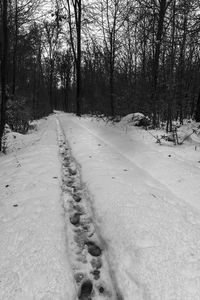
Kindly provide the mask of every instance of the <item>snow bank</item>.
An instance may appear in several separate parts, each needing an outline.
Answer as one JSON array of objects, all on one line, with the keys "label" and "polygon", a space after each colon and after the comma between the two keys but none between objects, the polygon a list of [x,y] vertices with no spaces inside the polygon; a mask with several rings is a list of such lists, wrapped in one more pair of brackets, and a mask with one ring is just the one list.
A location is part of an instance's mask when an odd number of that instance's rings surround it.
[{"label": "snow bank", "polygon": [[31,122],[30,127],[30,129],[27,134],[21,134],[17,132],[12,131],[8,125],[6,125],[6,132],[3,138],[3,146],[5,147],[6,151],[7,154],[12,152],[16,152],[16,151],[32,145],[33,144],[38,140],[40,133],[38,136],[37,132],[37,128],[40,127],[45,127],[46,125],[45,119],[40,119],[42,120]]},{"label": "snow bank", "polygon": [[150,119],[143,114],[141,113],[132,113],[130,114],[129,114],[122,118],[120,122],[123,125],[127,125],[125,124],[129,125],[138,126],[143,126],[149,124]]}]

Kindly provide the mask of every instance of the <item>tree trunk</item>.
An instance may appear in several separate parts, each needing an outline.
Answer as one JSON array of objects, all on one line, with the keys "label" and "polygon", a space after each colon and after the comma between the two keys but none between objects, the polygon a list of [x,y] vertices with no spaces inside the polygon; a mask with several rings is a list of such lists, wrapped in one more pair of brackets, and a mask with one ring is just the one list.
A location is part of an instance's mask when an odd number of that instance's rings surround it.
[{"label": "tree trunk", "polygon": [[114,116],[115,115],[114,102],[114,94],[113,96],[114,90],[114,84],[113,86],[114,76],[113,67],[111,64],[110,69],[110,106],[111,116]]},{"label": "tree trunk", "polygon": [[54,108],[53,97],[53,80],[54,66],[54,62],[53,58],[50,58],[50,68],[49,83],[49,99],[51,112],[52,112]]},{"label": "tree trunk", "polygon": [[172,111],[171,104],[170,102],[172,101],[169,101],[168,104],[167,119],[167,123],[166,130],[167,134],[168,132],[172,132]]},{"label": "tree trunk", "polygon": [[109,80],[110,88],[110,110],[111,116],[113,116],[115,115],[114,104],[114,56],[113,41],[113,37],[111,32],[110,35],[110,62],[109,60],[110,68]]},{"label": "tree trunk", "polygon": [[64,89],[64,111],[67,112],[69,111],[69,103],[68,90],[68,86],[67,83]]},{"label": "tree trunk", "polygon": [[158,125],[157,114],[157,107],[158,103],[157,94],[158,74],[159,68],[159,61],[161,50],[161,45],[163,32],[164,20],[165,15],[166,11],[166,0],[162,0],[160,3],[159,13],[158,20],[158,24],[155,44],[156,42],[154,59],[153,66],[153,89],[151,98],[153,107],[153,125],[156,127]]},{"label": "tree trunk", "polygon": [[33,81],[32,96],[32,104],[33,118],[36,119],[36,64],[34,64],[33,77]]},{"label": "tree trunk", "polygon": [[14,42],[13,55],[13,59],[12,57],[13,63],[12,61],[13,65],[12,78],[12,92],[13,96],[15,94],[16,84],[16,70],[17,54],[18,38],[18,9],[17,0],[15,0],[15,29]]},{"label": "tree trunk", "polygon": [[172,14],[172,29],[171,40],[172,38],[171,44],[171,48],[169,72],[169,94],[167,97],[168,101],[167,116],[167,123],[166,132],[172,132],[172,108],[174,93],[174,71],[175,55],[174,51],[175,37],[175,16],[176,4],[176,0],[173,1]]},{"label": "tree trunk", "polygon": [[76,22],[77,38],[77,55],[76,64],[77,80],[76,85],[77,83],[76,98],[76,103],[77,105],[76,110],[76,114],[77,116],[81,116],[81,102],[82,86],[81,67],[81,12],[82,14],[81,0],[79,0],[77,4],[78,5],[77,18]]},{"label": "tree trunk", "polygon": [[5,124],[6,120],[6,115],[5,117],[6,111],[6,92],[7,72],[7,61],[8,43],[8,39],[7,20],[7,0],[3,0],[3,6],[2,21],[3,37],[2,50],[1,69],[1,111],[0,130],[0,152],[2,149],[2,139],[4,131]]},{"label": "tree trunk", "polygon": [[[179,73],[178,79],[180,84],[179,85],[179,119],[181,124],[183,124],[183,120],[184,114],[183,110],[184,84],[185,66],[185,58],[186,40],[188,32],[187,27],[188,29],[188,13],[186,9],[183,21],[183,32],[182,43],[180,48],[179,67],[178,73]],[[184,3],[186,4],[186,0]]]},{"label": "tree trunk", "polygon": [[196,122],[200,122],[200,89],[199,91],[198,98],[196,107],[195,118]]}]

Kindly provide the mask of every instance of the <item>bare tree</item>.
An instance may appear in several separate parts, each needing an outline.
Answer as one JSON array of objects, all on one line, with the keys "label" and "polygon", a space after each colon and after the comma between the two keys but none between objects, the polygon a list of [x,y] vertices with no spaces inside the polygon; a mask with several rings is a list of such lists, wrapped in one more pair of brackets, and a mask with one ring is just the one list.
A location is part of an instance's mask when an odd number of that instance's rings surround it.
[{"label": "bare tree", "polygon": [[47,57],[48,67],[48,82],[49,96],[49,100],[51,109],[52,111],[54,107],[55,109],[55,105],[53,97],[53,82],[55,67],[55,63],[57,51],[59,44],[59,36],[61,32],[61,29],[59,21],[59,15],[57,10],[55,13],[55,18],[54,20],[50,22],[48,21],[44,21],[45,41],[45,45],[46,51],[48,55]]},{"label": "bare tree", "polygon": [[119,0],[101,0],[100,4],[101,20],[101,24],[103,36],[103,40],[105,47],[106,52],[106,56],[108,56],[109,76],[109,88],[110,108],[110,112],[113,117],[115,115],[115,111],[114,82],[114,77],[116,62],[116,57],[119,44],[119,34],[123,24],[124,24],[126,13],[126,2],[124,6],[123,1]]},{"label": "bare tree", "polygon": [[[76,112],[77,116],[81,116],[81,112],[82,92],[82,83],[81,68],[82,50],[81,52],[82,34],[81,36],[82,28],[82,0],[67,0],[68,22],[69,25],[70,39],[72,50],[75,62],[76,70]],[[71,9],[72,11],[73,9],[73,15],[72,13]]]},{"label": "bare tree", "polygon": [[16,85],[17,62],[18,48],[20,29],[23,28],[24,24],[31,24],[32,20],[34,20],[34,14],[38,7],[40,3],[40,0],[32,1],[34,0],[25,0],[27,1],[19,0],[13,0],[13,2],[11,2],[12,32],[13,37],[12,40],[12,46],[13,50],[12,55],[12,86],[11,90],[13,95],[15,95]]},{"label": "bare tree", "polygon": [[152,98],[153,112],[153,122],[154,126],[157,126],[158,122],[157,117],[157,109],[158,111],[157,102],[158,102],[157,95],[158,74],[159,70],[159,61],[161,52],[162,38],[163,36],[164,22],[167,9],[172,1],[173,0],[161,0],[159,1],[155,1],[156,7],[158,10],[158,18],[156,19],[157,25],[155,41],[155,51],[153,59],[153,65],[152,70],[153,76],[152,93],[151,100]]}]

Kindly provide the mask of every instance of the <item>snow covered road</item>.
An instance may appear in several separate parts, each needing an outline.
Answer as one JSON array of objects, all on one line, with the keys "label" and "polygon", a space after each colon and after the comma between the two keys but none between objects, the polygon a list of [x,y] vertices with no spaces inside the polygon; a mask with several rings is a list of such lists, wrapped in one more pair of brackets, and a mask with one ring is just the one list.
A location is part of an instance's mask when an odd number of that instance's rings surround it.
[{"label": "snow covered road", "polygon": [[[87,118],[78,118],[70,114],[58,113],[40,121],[38,131],[22,138],[21,148],[6,156],[0,156],[0,300],[75,300],[80,294],[75,284],[74,271],[79,272],[79,265],[89,271],[89,276],[98,278],[99,270],[106,276],[103,268],[97,266],[98,260],[91,276],[91,267],[95,260],[90,265],[75,263],[80,253],[73,250],[74,245],[71,236],[83,226],[87,227],[87,234],[93,231],[93,224],[97,230],[96,241],[103,253],[99,255],[111,276],[111,280],[122,296],[123,300],[200,300],[200,214],[198,208],[198,181],[200,170],[193,162],[175,155],[173,148],[169,154],[175,157],[169,161],[168,155],[158,146],[152,147],[135,131],[132,136],[119,128]],[[63,194],[75,180],[76,174],[79,174],[76,180],[81,187],[86,187],[89,192],[88,198],[90,215],[84,219],[84,214],[78,210],[85,209],[82,193],[80,201],[76,189],[71,193],[80,203],[76,205],[65,202],[68,196]],[[58,117],[71,151],[65,149],[65,140],[56,126]],[[94,246],[89,239],[82,245],[81,234],[77,243],[87,248]],[[66,161],[59,157],[59,148],[61,155],[64,148],[64,159],[71,153],[72,159]],[[104,282],[101,299],[105,296],[105,286],[108,286],[108,300],[110,295],[108,282]],[[170,174],[175,174],[176,182],[182,177],[180,185],[174,184]],[[187,190],[186,175],[188,171],[191,175],[188,180],[189,186],[194,192]],[[77,217],[77,211],[79,215],[77,220],[71,218]],[[70,183],[69,173],[73,180]],[[69,223],[73,224],[72,231]],[[86,300],[83,296],[78,298]]]},{"label": "snow covered road", "polygon": [[89,192],[81,179],[81,176],[79,168],[73,157],[60,122],[57,119],[57,129],[59,149],[62,166],[62,199],[64,208],[66,225],[67,242],[69,258],[70,263],[76,285],[78,299],[83,300],[124,300],[117,286],[110,268],[104,241],[95,223],[95,217],[93,213],[91,205],[92,203]]},{"label": "snow covered road", "polygon": [[[96,123],[86,119],[79,119],[73,116],[60,114],[59,117],[74,155],[82,169],[82,177],[93,196],[93,202],[97,225],[101,230],[103,236],[107,241],[109,257],[119,287],[125,299],[130,300],[137,300],[141,299],[150,300],[177,300],[200,299],[200,216],[188,205],[174,194],[162,183],[153,177],[143,168],[139,168],[129,154],[130,148],[123,147],[123,153],[121,150],[122,146],[127,144],[127,137],[121,132],[108,126],[103,129]],[[135,141],[131,145],[139,150],[142,145],[142,140],[134,145]]]}]

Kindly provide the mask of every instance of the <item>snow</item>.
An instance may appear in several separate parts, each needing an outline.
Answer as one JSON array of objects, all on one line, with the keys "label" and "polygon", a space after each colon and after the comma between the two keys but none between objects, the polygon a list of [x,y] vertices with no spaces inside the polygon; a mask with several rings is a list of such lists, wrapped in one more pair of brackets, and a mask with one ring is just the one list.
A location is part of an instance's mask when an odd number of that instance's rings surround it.
[{"label": "snow", "polygon": [[[84,210],[88,209],[89,213],[86,219],[81,216],[83,223],[93,219],[93,223],[88,223],[89,233],[97,232],[96,242],[101,243],[103,251],[102,259],[106,261],[106,275],[110,273],[113,285],[126,300],[200,300],[200,206],[199,202],[200,186],[199,182],[200,170],[200,149],[198,145],[198,138],[186,141],[180,146],[175,146],[171,143],[156,144],[154,138],[145,130],[131,126],[124,120],[116,125],[88,117],[78,118],[72,114],[57,113],[38,122],[38,129],[25,136],[10,133],[10,150],[7,156],[0,155],[0,299],[56,300],[77,298],[77,286],[74,278],[74,271],[81,271],[80,267],[90,271],[91,266],[83,264],[77,260],[79,253],[74,251],[72,239],[75,231],[68,220],[74,213],[70,202],[67,188],[63,184],[70,185],[69,170],[63,167],[62,155],[72,155],[70,162],[70,172],[77,180],[76,184],[84,187],[88,193],[87,206],[83,200],[80,204]],[[61,131],[56,128],[57,117],[65,134],[71,154],[67,153]]]},{"label": "snow", "polygon": [[78,292],[78,298],[82,300],[91,299],[89,295],[92,295],[92,299],[97,300],[109,299],[112,300],[120,299],[121,296],[115,283],[111,278],[105,249],[103,239],[95,225],[93,213],[91,207],[91,201],[89,193],[87,189],[82,182],[79,168],[74,159],[70,150],[60,123],[57,119],[57,124],[58,140],[62,164],[62,196],[65,214],[67,239],[69,258],[71,265]]},{"label": "snow", "polygon": [[[4,156],[0,156],[0,299],[5,300],[9,299],[44,300],[55,300],[73,299],[75,293],[67,255],[65,230],[62,204],[60,198],[60,183],[61,179],[54,117],[50,117],[48,121],[42,121],[37,135],[27,135],[24,140],[25,148],[20,151]],[[16,145],[22,148],[22,135],[20,140],[16,139]]]},{"label": "snow", "polygon": [[[117,283],[125,299],[146,299],[150,300],[171,299],[200,299],[200,217],[196,202],[199,189],[199,166],[195,159],[191,161],[183,159],[184,154],[179,155],[180,148],[177,152],[173,147],[163,147],[143,140],[142,133],[134,128],[126,133],[122,128],[85,118],[80,119],[69,115],[60,114],[60,119],[75,157],[82,168],[82,178],[86,182],[93,197],[93,204],[97,223],[107,244],[111,268],[116,277]],[[187,182],[181,182],[179,188],[176,187],[179,176]],[[183,147],[183,152],[188,152]]]},{"label": "snow", "polygon": [[144,114],[140,113],[132,113],[130,114],[129,114],[125,116],[122,118],[120,123],[126,126],[128,125],[126,124],[131,125],[135,125],[135,126],[139,125],[140,121],[146,119],[146,121],[150,120],[146,117],[145,116]]}]

